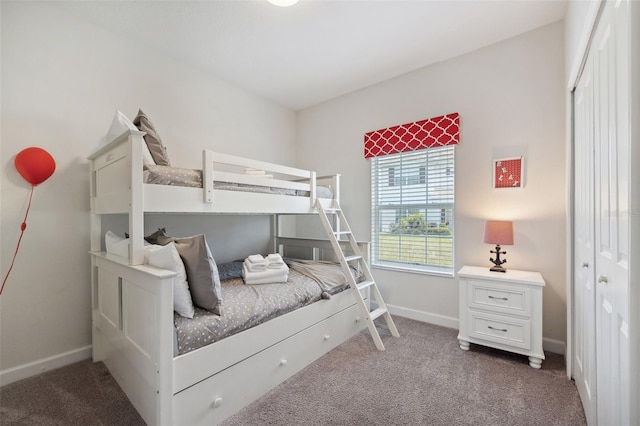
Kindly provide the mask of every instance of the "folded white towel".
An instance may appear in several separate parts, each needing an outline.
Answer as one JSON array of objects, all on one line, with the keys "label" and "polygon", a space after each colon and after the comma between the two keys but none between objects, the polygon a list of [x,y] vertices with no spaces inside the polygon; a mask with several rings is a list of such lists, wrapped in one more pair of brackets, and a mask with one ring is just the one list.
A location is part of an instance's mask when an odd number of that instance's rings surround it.
[{"label": "folded white towel", "polygon": [[249,271],[255,272],[259,271],[263,271],[267,269],[268,263],[266,259],[260,254],[251,255],[245,259],[244,263]]},{"label": "folded white towel", "polygon": [[267,267],[271,269],[277,269],[281,267],[286,265],[281,256],[282,255],[275,253],[277,254],[269,254],[266,259],[267,263]]},{"label": "folded white towel", "polygon": [[254,279],[245,279],[245,284],[249,285],[264,284],[282,283],[286,283],[288,280],[288,275],[284,275],[284,276],[274,278]]},{"label": "folded white towel", "polygon": [[267,264],[258,264],[252,263],[246,260],[243,263],[247,269],[252,272],[259,272],[266,271],[267,269]]},{"label": "folded white towel", "polygon": [[267,279],[280,278],[289,274],[289,268],[285,265],[278,269],[266,269],[262,271],[250,271],[248,268],[248,264],[244,263],[242,272],[243,278],[252,280],[255,279]]},{"label": "folded white towel", "polygon": [[266,260],[262,255],[258,254],[256,254],[248,256],[246,260],[252,263],[259,264],[265,263],[266,265]]}]

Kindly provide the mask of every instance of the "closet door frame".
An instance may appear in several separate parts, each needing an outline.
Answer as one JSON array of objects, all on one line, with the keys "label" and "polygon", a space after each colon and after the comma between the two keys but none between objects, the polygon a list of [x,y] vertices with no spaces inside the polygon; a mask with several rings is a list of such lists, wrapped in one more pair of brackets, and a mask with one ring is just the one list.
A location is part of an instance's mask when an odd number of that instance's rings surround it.
[{"label": "closet door frame", "polygon": [[574,373],[574,329],[575,301],[574,276],[575,264],[574,229],[575,223],[574,219],[575,213],[574,205],[575,193],[575,140],[576,136],[574,94],[587,61],[592,39],[594,35],[600,13],[607,0],[592,1],[585,20],[585,26],[578,45],[579,60],[575,62],[569,76],[567,89],[570,102],[569,118],[568,165],[568,180],[570,184],[567,195],[568,199],[567,240],[570,242],[567,255],[567,324],[567,337],[565,359],[567,377],[571,379]]},{"label": "closet door frame", "polygon": [[576,301],[573,312],[573,336],[569,336],[572,343],[573,352],[571,360],[573,367],[573,376],[584,407],[586,417],[589,424],[595,423],[596,411],[597,385],[595,363],[596,359],[595,330],[596,321],[595,290],[595,244],[594,173],[594,103],[593,60],[589,58],[573,96],[574,126],[575,135],[573,147],[574,180],[574,207],[573,226],[573,296]]}]

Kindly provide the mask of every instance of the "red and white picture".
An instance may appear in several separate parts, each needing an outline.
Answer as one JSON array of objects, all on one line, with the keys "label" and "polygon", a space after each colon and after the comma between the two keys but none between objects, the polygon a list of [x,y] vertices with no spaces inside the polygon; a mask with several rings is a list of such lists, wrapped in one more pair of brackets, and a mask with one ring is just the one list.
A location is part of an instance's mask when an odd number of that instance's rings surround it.
[{"label": "red and white picture", "polygon": [[494,188],[521,188],[523,185],[522,179],[523,175],[523,157],[518,157],[514,158],[507,158],[494,160],[493,183]]}]

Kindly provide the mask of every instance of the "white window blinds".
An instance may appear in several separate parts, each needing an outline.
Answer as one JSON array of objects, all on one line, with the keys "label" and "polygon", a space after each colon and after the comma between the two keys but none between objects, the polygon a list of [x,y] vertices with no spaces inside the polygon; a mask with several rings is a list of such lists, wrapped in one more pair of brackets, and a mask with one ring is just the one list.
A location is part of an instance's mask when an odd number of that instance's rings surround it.
[{"label": "white window blinds", "polygon": [[376,266],[405,269],[449,275],[453,275],[454,256],[454,145],[437,148],[433,148],[371,158],[372,183],[372,264]]}]

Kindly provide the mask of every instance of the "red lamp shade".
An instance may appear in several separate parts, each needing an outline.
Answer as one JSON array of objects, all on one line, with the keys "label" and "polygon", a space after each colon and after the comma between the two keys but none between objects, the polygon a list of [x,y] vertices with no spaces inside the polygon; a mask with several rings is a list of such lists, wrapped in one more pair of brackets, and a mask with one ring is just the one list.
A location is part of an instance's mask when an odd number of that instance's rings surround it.
[{"label": "red lamp shade", "polygon": [[510,221],[485,221],[485,227],[484,242],[489,244],[504,245],[513,245],[513,223]]}]

